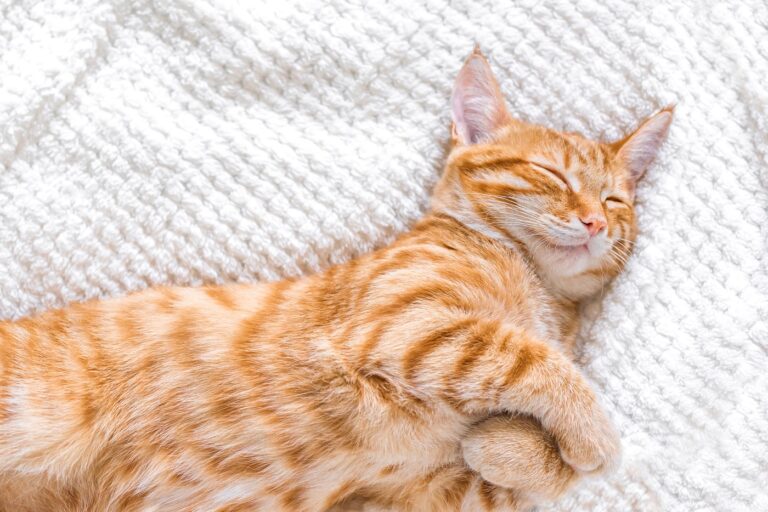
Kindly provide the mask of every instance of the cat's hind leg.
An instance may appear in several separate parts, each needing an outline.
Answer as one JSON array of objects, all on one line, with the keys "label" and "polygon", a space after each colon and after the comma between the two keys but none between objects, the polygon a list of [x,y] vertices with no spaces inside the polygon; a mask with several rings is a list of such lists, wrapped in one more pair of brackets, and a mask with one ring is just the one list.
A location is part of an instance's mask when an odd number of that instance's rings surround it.
[{"label": "cat's hind leg", "polygon": [[474,426],[462,441],[462,450],[466,464],[480,475],[485,480],[498,486],[513,489],[535,502],[548,501],[558,498],[577,481],[578,476],[571,466],[565,463],[561,458],[557,444],[551,435],[547,433],[535,419],[525,416],[498,415],[485,420]]}]

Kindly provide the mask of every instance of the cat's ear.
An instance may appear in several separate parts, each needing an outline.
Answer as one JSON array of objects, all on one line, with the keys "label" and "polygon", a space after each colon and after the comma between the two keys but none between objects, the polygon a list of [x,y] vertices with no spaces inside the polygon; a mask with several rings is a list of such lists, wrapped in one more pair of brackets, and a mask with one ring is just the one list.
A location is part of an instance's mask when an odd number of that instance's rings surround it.
[{"label": "cat's ear", "polygon": [[460,144],[473,144],[487,140],[495,130],[507,123],[510,119],[502,93],[486,59],[476,45],[473,53],[468,57],[458,75],[454,87],[451,100],[453,125],[452,134],[455,141]]},{"label": "cat's ear", "polygon": [[674,107],[670,106],[649,117],[632,133],[623,139],[612,144],[618,163],[629,172],[629,181],[633,187],[642,176],[656,156],[667,135],[673,116]]}]

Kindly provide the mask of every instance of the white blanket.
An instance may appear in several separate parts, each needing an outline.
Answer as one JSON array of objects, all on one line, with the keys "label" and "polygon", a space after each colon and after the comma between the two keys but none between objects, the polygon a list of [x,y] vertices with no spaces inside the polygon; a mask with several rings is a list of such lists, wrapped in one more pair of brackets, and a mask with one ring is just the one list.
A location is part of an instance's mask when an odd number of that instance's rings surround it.
[{"label": "white blanket", "polygon": [[549,510],[768,511],[768,261],[766,257],[768,135],[768,8],[763,0],[640,2],[631,0],[443,2],[301,1],[218,2],[199,0],[0,0],[0,318],[15,317],[78,300],[121,294],[153,285],[264,280],[311,272],[388,242],[422,214],[442,163],[449,134],[448,100],[453,78],[475,41],[488,53],[516,116],[593,136],[616,137],[659,107],[676,101],[678,108],[667,145],[639,190],[640,241],[624,275],[586,310],[581,360],[624,435],[623,467],[611,478],[590,480]]}]

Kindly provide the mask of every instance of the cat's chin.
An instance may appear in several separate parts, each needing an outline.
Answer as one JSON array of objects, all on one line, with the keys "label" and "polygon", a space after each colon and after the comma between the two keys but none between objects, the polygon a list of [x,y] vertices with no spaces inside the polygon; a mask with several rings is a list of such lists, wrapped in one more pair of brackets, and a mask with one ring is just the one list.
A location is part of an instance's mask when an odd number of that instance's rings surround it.
[{"label": "cat's chin", "polygon": [[539,273],[550,290],[571,300],[580,300],[592,296],[603,288],[605,282],[610,280],[611,276],[601,271],[593,272],[602,268],[600,258],[590,254],[589,250],[580,246],[559,251],[554,250],[538,255],[536,263],[539,268]]},{"label": "cat's chin", "polygon": [[596,255],[588,242],[579,244],[565,244],[554,242],[548,242],[541,248],[539,252],[549,255],[547,259],[553,264],[564,264],[568,267],[582,267],[595,259]]},{"label": "cat's chin", "polygon": [[591,239],[584,243],[569,244],[549,243],[547,249],[552,252],[553,257],[571,266],[575,265],[581,267],[581,271],[588,270],[592,267],[600,267],[603,259],[606,255],[606,241],[599,239]]},{"label": "cat's chin", "polygon": [[612,277],[606,261],[607,253],[610,243],[607,239],[595,237],[583,242],[571,242],[558,239],[548,233],[534,233],[522,231],[515,236],[522,241],[533,258],[539,273],[548,284],[548,287],[557,293],[572,299],[581,299],[592,295],[603,288],[604,283]]},{"label": "cat's chin", "polygon": [[[570,281],[572,278],[576,278],[591,270],[601,268],[604,254],[600,247],[591,247],[589,243],[576,245],[558,245],[550,243],[545,246],[540,245],[533,250],[533,254],[539,268],[554,282]],[[578,295],[591,295],[591,290],[589,286],[585,290],[574,293]],[[569,295],[577,291],[569,290]]]}]

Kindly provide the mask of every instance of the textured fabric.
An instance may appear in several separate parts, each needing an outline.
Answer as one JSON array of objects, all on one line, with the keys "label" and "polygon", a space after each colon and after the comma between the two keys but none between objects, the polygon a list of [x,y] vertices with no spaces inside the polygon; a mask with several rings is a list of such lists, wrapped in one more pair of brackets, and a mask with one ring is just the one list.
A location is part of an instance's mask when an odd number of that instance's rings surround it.
[{"label": "textured fabric", "polygon": [[714,510],[745,511],[768,510],[768,297],[766,169],[768,162],[768,10],[763,0],[659,3],[613,0],[488,2],[290,2],[122,1],[0,0],[0,317],[11,318],[74,301],[119,294],[157,284],[267,280],[311,272],[388,242],[423,213],[442,164],[449,135],[448,99],[453,78],[476,40],[488,54],[517,117],[593,136],[616,137],[660,106],[677,101],[677,112],[667,145],[639,189],[640,238],[626,273],[587,309],[580,358],[624,435],[623,467],[612,477],[588,481],[550,510]]}]

